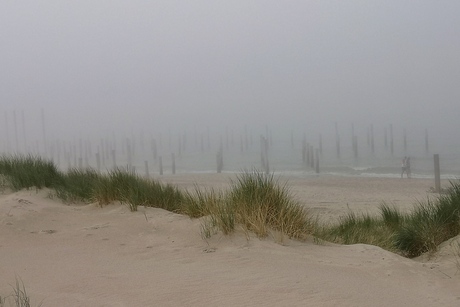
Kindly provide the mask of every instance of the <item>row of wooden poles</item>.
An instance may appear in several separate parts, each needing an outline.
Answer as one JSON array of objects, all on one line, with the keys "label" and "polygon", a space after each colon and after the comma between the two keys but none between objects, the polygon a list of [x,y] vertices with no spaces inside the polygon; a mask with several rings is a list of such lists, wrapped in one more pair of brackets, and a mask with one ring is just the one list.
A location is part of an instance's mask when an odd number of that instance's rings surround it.
[{"label": "row of wooden poles", "polygon": [[[391,123],[388,127],[384,127],[384,143],[385,149],[389,148],[392,155],[394,154],[393,126]],[[247,126],[244,126],[244,133],[240,134],[240,146],[241,152],[247,151],[250,143],[252,147],[253,139],[252,133],[249,132]],[[195,144],[199,139],[201,151],[205,151],[205,147],[209,150],[211,149],[210,132],[208,127],[206,135],[201,134],[200,136],[195,135]],[[18,118],[15,109],[13,112],[13,122],[15,146],[14,152],[19,152],[19,139]],[[44,109],[42,107],[41,112],[41,126],[45,156],[48,156],[47,140]],[[367,143],[373,153],[375,152],[374,131],[374,125],[372,124],[367,127]],[[358,155],[358,138],[355,132],[354,124],[352,122],[351,127],[351,141],[353,154],[356,158]],[[8,113],[5,110],[5,120],[6,142],[7,152],[11,152],[10,129]],[[341,140],[337,121],[335,124],[335,138],[337,157],[340,158],[341,154]],[[187,140],[186,133],[179,136],[178,149],[178,155],[185,151]],[[21,115],[24,150],[27,148],[27,143],[24,111],[21,111]],[[233,131],[225,130],[225,141],[226,147],[228,150],[230,138],[233,146],[234,140]],[[407,152],[407,136],[406,129],[403,130],[403,142],[404,152]],[[429,153],[428,130],[425,128],[425,150]],[[267,125],[265,138],[272,144],[272,139],[271,132]],[[322,156],[322,137],[319,133],[319,151]],[[152,139],[154,155],[156,160],[156,149],[157,145],[155,139]],[[223,152],[224,137],[220,136],[220,152]],[[291,133],[291,143],[294,148],[294,140],[293,133]],[[169,145],[171,148],[171,135],[169,135]],[[105,150],[103,144],[101,144],[101,151]],[[208,145],[205,146],[205,138]],[[108,156],[110,151],[108,150],[106,156]],[[38,141],[37,143],[37,152],[38,150]]]},{"label": "row of wooden poles", "polygon": [[[318,148],[314,149],[313,145],[309,144],[304,136],[302,143],[302,161],[305,165],[314,169],[316,173],[319,173],[319,163],[322,152],[322,137],[320,133],[319,138]],[[109,147],[109,142],[101,140],[100,144],[97,149],[96,158],[97,169],[100,170],[106,166],[105,160],[112,158],[112,166],[117,167],[115,149]],[[266,135],[260,137],[261,151],[261,167],[267,174],[270,169],[268,155],[269,148],[272,142],[271,131],[266,127]],[[70,168],[72,157],[74,160],[73,167],[83,168],[83,147],[81,138],[79,142],[80,155],[77,159],[76,144],[69,146],[69,151],[64,151],[64,157],[67,161]],[[57,151],[58,160],[60,160],[60,149],[61,145],[57,142],[57,149],[53,146],[47,149],[47,139],[45,125],[45,118],[44,109],[41,109],[42,130],[44,146],[45,156],[49,156],[54,157],[54,151]],[[384,127],[384,143],[385,149],[389,147],[392,156],[394,152],[393,127],[390,123],[389,127]],[[240,148],[242,152],[248,150],[249,145],[253,143],[252,133],[248,133],[248,127],[244,126],[244,134],[240,135]],[[223,139],[221,135],[219,149],[216,155],[217,171],[218,173],[222,172],[224,164]],[[158,156],[156,140],[152,138],[151,143],[154,161],[158,159],[159,169],[159,173],[163,175],[163,168],[162,157]],[[351,124],[351,140],[353,153],[354,157],[358,158],[358,138],[355,133],[354,124]],[[367,143],[373,154],[375,150],[374,141],[374,127],[371,123],[367,130]],[[126,144],[126,150],[128,157],[127,167],[132,169],[132,158],[134,150],[134,146],[128,138]],[[16,111],[13,111],[13,121],[16,149],[18,152],[19,144],[19,135]],[[335,123],[336,150],[338,159],[341,155],[341,141],[339,133],[338,124]],[[185,151],[187,140],[185,132],[184,135],[179,136],[178,149],[179,157],[184,150]],[[25,149],[27,146],[27,142],[25,130],[25,124],[24,113],[22,110],[21,115],[24,145]],[[5,111],[5,118],[8,152],[10,147],[8,115]],[[89,166],[87,153],[88,149],[91,154],[91,142],[85,143],[85,166]],[[171,166],[173,175],[176,171],[175,154],[171,153],[172,166]],[[425,128],[425,151],[429,152],[428,136],[428,132]],[[407,139],[406,130],[404,129],[403,141],[404,151],[407,151]],[[201,151],[204,151],[205,136],[201,133],[200,140],[200,145]],[[208,151],[211,147],[210,134],[208,128],[207,133],[207,145]],[[227,128],[226,133],[226,147],[229,148],[229,132]],[[149,174],[148,165],[148,161],[144,161],[146,174]],[[293,133],[291,133],[291,139],[292,145],[294,148],[294,142]],[[233,145],[233,130],[231,133],[231,141]],[[171,136],[169,136],[169,142],[171,148]],[[195,143],[198,139],[195,135]],[[121,150],[125,150],[124,145]]]}]

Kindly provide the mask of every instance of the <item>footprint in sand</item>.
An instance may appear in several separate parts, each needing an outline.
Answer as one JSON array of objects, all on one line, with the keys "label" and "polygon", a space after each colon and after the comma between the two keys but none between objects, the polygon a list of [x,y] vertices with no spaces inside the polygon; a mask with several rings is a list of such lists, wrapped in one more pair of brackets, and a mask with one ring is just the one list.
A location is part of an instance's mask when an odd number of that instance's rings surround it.
[{"label": "footprint in sand", "polygon": [[109,226],[109,223],[105,223],[105,224],[96,225],[88,227],[84,227],[85,230],[94,230],[102,228],[105,228]]},{"label": "footprint in sand", "polygon": [[50,229],[48,230],[41,230],[40,229],[39,234],[52,234],[58,232],[55,230]]}]

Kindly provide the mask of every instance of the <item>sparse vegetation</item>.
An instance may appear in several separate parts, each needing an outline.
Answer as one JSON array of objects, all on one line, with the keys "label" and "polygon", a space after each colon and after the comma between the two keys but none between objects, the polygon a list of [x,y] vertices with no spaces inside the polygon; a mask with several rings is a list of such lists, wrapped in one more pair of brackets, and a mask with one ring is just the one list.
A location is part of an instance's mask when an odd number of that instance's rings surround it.
[{"label": "sparse vegetation", "polygon": [[220,230],[224,234],[232,234],[238,226],[245,231],[254,233],[261,238],[268,236],[272,232],[280,233],[290,238],[303,239],[312,234],[320,241],[328,241],[343,244],[372,244],[408,257],[413,257],[436,250],[439,244],[460,233],[460,182],[452,182],[447,192],[440,195],[438,199],[416,204],[413,211],[409,214],[400,212],[394,207],[383,204],[380,208],[381,216],[372,216],[368,214],[358,215],[352,212],[340,219],[338,225],[325,225],[313,220],[310,214],[292,197],[286,184],[282,184],[271,175],[255,171],[242,173],[232,182],[229,191],[200,190],[197,186],[193,192],[181,191],[176,186],[162,184],[156,181],[143,178],[128,170],[116,169],[106,174],[101,174],[93,170],[71,170],[66,173],[59,172],[52,162],[33,156],[0,156],[0,172],[3,186],[7,186],[14,190],[47,187],[55,190],[55,195],[65,201],[96,202],[102,206],[118,201],[127,205],[132,211],[136,211],[138,206],[156,207],[202,219],[201,231],[203,238],[208,238]]},{"label": "sparse vegetation", "polygon": [[344,244],[353,244],[360,243],[376,245],[410,258],[415,257],[427,252],[435,252],[441,243],[460,234],[460,182],[451,182],[451,186],[446,193],[440,195],[435,201],[429,200],[416,204],[413,211],[408,214],[403,214],[396,209],[383,204],[380,208],[381,216],[373,217],[367,215],[357,216],[352,212],[340,220],[338,225],[320,227],[315,234],[324,240]]},{"label": "sparse vegetation", "polygon": [[192,217],[204,217],[202,225],[202,235],[206,237],[218,230],[225,234],[233,233],[237,225],[241,226],[246,231],[252,232],[261,238],[265,237],[272,231],[277,231],[291,238],[304,239],[312,232],[312,223],[307,211],[290,196],[287,186],[279,184],[272,175],[267,175],[260,172],[254,171],[241,173],[235,181],[231,183],[231,189],[225,193],[212,190],[200,191],[197,187],[194,193],[187,193],[183,208],[185,213]]},{"label": "sparse vegetation", "polygon": [[119,201],[128,205],[131,211],[137,211],[137,206],[143,206],[160,208],[174,212],[179,212],[184,196],[177,188],[171,185],[165,185],[155,181],[142,178],[130,171],[121,169],[115,169],[107,175],[100,175],[98,180],[95,182],[92,199],[101,205],[106,205],[114,201]]},{"label": "sparse vegetation", "polygon": [[40,189],[45,187],[48,188],[58,186],[62,181],[62,175],[58,170],[54,163],[37,156],[27,155],[28,156],[20,155],[14,156],[4,156],[0,157],[0,174],[4,175],[6,178],[10,188],[15,191],[23,189],[29,189],[33,187]]},{"label": "sparse vegetation", "polygon": [[64,201],[69,202],[88,202],[92,200],[94,188],[101,176],[94,170],[90,169],[81,170],[77,169],[71,169],[66,173],[61,175],[62,178],[61,183],[55,186],[56,196]]},{"label": "sparse vegetation", "polygon": [[[16,278],[16,282],[15,286],[12,286],[12,291],[9,295],[5,296],[4,297],[0,296],[0,307],[8,307],[6,306],[15,307],[28,307],[32,306],[31,304],[31,300],[27,292],[23,282],[20,279]],[[38,306],[42,306],[41,302]]]}]

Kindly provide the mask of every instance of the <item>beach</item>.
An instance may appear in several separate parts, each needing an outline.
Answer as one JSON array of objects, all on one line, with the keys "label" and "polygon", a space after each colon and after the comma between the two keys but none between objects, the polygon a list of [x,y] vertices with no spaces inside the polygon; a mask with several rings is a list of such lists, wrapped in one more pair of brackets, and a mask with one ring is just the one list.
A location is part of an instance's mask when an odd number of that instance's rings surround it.
[{"label": "beach", "polygon": [[[324,242],[318,243],[312,238],[304,242],[270,236],[262,240],[241,230],[229,236],[218,233],[204,240],[200,233],[200,220],[154,208],[139,207],[137,212],[130,212],[128,206],[115,203],[101,208],[95,204],[64,204],[46,189],[38,191],[32,189],[16,192],[4,191],[0,198],[0,295],[4,296],[10,293],[16,278],[20,278],[35,305],[42,301],[45,306],[325,306],[458,306],[460,302],[460,275],[458,271],[459,251],[452,242],[447,242],[432,256],[408,259],[374,246],[361,244],[345,246]],[[298,202],[325,223],[334,223],[349,212],[377,214],[379,206],[385,202],[407,213],[417,204],[437,195],[428,191],[435,185],[433,179],[372,178],[322,175],[317,177],[278,177],[279,182],[286,185]],[[155,177],[160,181],[192,191],[196,187],[203,189],[228,189],[235,174],[181,174]],[[443,181],[442,186],[449,186],[449,181]]]}]

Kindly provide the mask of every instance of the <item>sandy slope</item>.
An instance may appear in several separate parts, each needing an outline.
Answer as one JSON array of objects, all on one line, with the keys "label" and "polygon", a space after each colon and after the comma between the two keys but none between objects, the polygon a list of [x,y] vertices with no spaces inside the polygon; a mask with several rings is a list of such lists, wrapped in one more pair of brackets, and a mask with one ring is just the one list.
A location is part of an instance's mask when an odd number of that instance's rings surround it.
[{"label": "sandy slope", "polygon": [[[114,204],[101,209],[94,205],[66,205],[47,197],[47,191],[21,191],[0,196],[0,295],[10,293],[16,275],[23,280],[35,304],[42,300],[44,306],[320,306],[460,306],[460,274],[457,269],[454,244],[446,243],[434,259],[409,260],[372,246],[363,245],[343,246],[297,242],[284,239],[281,245],[278,238],[247,238],[242,232],[229,237],[217,235],[206,242],[200,237],[200,221],[157,209],[140,207],[138,212],[132,213],[125,206]],[[409,211],[415,199],[426,199],[431,182],[426,180],[373,179],[322,177],[309,179],[289,179],[289,186],[301,202],[327,220],[333,221],[347,210],[347,205],[354,210],[374,212],[377,205],[385,200]],[[165,176],[161,179],[189,189],[196,183],[203,187],[228,188],[228,174]]]}]

